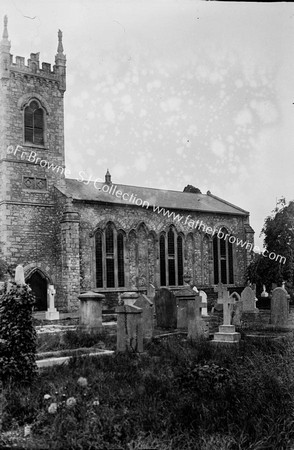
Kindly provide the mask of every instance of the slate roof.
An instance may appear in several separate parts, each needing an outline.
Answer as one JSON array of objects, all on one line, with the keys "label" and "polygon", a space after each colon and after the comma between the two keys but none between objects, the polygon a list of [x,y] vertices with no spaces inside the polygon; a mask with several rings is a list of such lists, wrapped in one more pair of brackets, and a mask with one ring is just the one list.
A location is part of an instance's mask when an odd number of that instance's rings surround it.
[{"label": "slate roof", "polygon": [[[66,179],[66,190],[57,187],[66,196],[78,201],[99,202],[126,205],[132,205],[133,203],[117,197],[116,194],[119,191],[129,194],[129,199],[133,193],[133,198],[148,202],[150,206],[157,206],[172,210],[176,209],[212,213],[217,213],[247,216],[248,212],[220,198],[213,195],[209,192],[206,194],[192,193],[135,186],[112,183],[112,192],[102,192],[102,186],[109,186],[101,182],[90,182],[89,184],[73,179]],[[108,188],[104,187],[106,191]]]}]

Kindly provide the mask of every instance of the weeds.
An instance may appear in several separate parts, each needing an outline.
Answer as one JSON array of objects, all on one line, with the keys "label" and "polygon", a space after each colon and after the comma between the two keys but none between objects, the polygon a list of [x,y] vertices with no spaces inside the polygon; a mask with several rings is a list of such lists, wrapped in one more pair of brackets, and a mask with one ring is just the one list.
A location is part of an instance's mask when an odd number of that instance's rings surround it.
[{"label": "weeds", "polygon": [[[9,430],[15,425],[31,424],[35,439],[44,443],[44,448],[65,448],[122,449],[205,450],[224,449],[228,450],[289,449],[294,441],[294,412],[293,405],[294,385],[293,340],[289,338],[282,341],[272,342],[265,340],[255,342],[245,341],[238,347],[217,347],[204,340],[192,345],[180,335],[152,341],[145,347],[146,351],[143,355],[129,354],[118,354],[97,358],[73,358],[68,366],[51,368],[40,374],[38,379],[29,387],[5,385],[5,408],[3,420],[4,430]],[[49,412],[50,404],[56,404]]]}]

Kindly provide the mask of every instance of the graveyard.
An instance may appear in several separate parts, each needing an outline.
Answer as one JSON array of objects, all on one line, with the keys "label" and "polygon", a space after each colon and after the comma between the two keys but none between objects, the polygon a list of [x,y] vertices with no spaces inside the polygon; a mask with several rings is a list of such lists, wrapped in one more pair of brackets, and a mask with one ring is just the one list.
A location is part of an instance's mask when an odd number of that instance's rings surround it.
[{"label": "graveyard", "polygon": [[[239,293],[221,284],[214,287],[213,297],[188,284],[180,291],[173,292],[166,288],[157,289],[152,299],[136,290],[122,294],[118,305],[112,314],[103,310],[104,295],[90,291],[80,295],[80,311],[70,317],[56,316],[53,287],[48,288],[48,309],[43,318],[32,310],[32,297],[29,287],[25,284],[22,266],[17,266],[15,280],[2,285],[0,328],[1,362],[1,389],[0,398],[1,428],[0,448],[22,448],[165,449],[221,449],[290,448],[294,443],[293,417],[294,375],[293,316],[289,296],[284,285],[274,288],[270,294],[263,290],[269,309],[258,308],[254,287],[249,285]],[[6,314],[10,314],[10,328],[7,329]],[[14,311],[10,312],[12,301],[16,304]],[[8,353],[11,359],[5,364],[5,357]]]}]

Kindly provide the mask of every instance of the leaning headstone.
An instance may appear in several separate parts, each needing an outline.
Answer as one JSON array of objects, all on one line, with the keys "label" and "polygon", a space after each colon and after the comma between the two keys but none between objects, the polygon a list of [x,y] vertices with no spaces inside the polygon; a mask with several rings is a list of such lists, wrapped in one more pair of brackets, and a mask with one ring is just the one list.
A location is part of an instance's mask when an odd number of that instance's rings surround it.
[{"label": "leaning headstone", "polygon": [[252,290],[250,286],[246,286],[242,292],[241,294],[242,308],[244,313],[249,312],[258,313],[259,311],[257,307],[256,306],[256,302],[257,300],[255,296],[255,292]]},{"label": "leaning headstone", "polygon": [[200,289],[199,294],[202,298],[202,303],[207,305],[202,308],[202,316],[208,316],[207,303],[207,293],[206,295],[205,291],[201,290]]},{"label": "leaning headstone", "polygon": [[48,308],[45,314],[46,321],[47,320],[58,320],[59,318],[59,312],[56,310],[55,305],[55,299],[56,289],[55,291],[54,285],[49,285],[48,288],[47,292],[48,296]]},{"label": "leaning headstone", "polygon": [[129,352],[139,353],[143,352],[143,341],[142,318],[142,309],[136,306],[125,305],[116,307],[117,319],[117,351],[122,352],[131,351]]},{"label": "leaning headstone", "polygon": [[235,326],[231,324],[232,308],[233,304],[235,303],[235,299],[229,297],[229,293],[226,287],[220,284],[215,289],[218,293],[218,303],[221,303],[223,306],[223,325],[219,325],[219,332],[215,333],[214,336],[213,342],[222,343],[238,343],[241,337],[241,335],[235,331]]},{"label": "leaning headstone", "polygon": [[202,310],[206,304],[202,302],[202,297],[199,295],[195,298],[193,311],[190,311],[190,314],[188,318],[188,339],[194,341],[202,337],[209,338],[209,332],[208,325],[202,318]]},{"label": "leaning headstone", "polygon": [[89,291],[82,294],[78,297],[80,301],[80,320],[79,329],[83,330],[89,333],[102,333],[102,304],[105,299],[105,295],[90,291]]},{"label": "leaning headstone", "polygon": [[177,328],[177,304],[175,295],[170,291],[166,288],[161,288],[156,294],[154,300],[155,305],[156,321],[158,327],[163,328]]},{"label": "leaning headstone", "polygon": [[22,265],[18,265],[15,270],[15,280],[16,284],[21,285],[25,285],[25,283],[24,270]]},{"label": "leaning headstone", "polygon": [[142,309],[142,320],[143,338],[146,339],[151,339],[153,335],[153,326],[154,310],[154,306],[153,304],[146,295],[142,294],[141,294],[135,302],[134,305]]},{"label": "leaning headstone", "polygon": [[289,308],[287,294],[285,290],[280,287],[278,287],[273,290],[271,301],[271,317],[270,321],[271,325],[278,327],[286,327],[288,324],[289,312]]}]

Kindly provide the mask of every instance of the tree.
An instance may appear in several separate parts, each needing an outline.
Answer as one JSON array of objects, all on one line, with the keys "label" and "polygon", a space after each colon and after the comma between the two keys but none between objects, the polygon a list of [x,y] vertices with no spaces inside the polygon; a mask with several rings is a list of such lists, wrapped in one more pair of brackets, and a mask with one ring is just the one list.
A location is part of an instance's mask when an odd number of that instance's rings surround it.
[{"label": "tree", "polygon": [[259,291],[264,283],[269,291],[273,282],[280,286],[283,280],[288,282],[289,287],[294,287],[294,200],[287,205],[283,198],[278,201],[276,206],[271,215],[266,218],[261,232],[264,236],[264,246],[267,251],[264,256],[258,253],[247,269],[247,276],[250,281],[258,285]]}]

